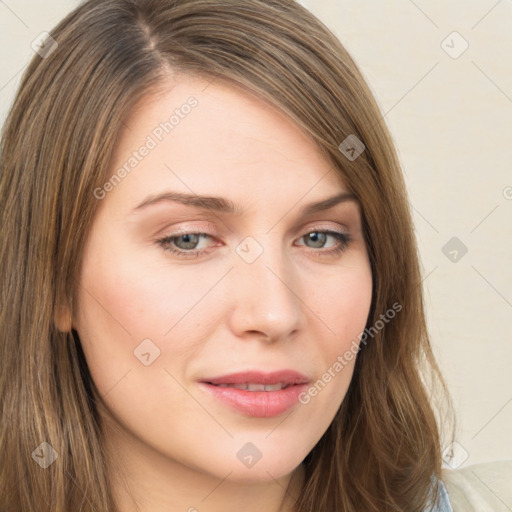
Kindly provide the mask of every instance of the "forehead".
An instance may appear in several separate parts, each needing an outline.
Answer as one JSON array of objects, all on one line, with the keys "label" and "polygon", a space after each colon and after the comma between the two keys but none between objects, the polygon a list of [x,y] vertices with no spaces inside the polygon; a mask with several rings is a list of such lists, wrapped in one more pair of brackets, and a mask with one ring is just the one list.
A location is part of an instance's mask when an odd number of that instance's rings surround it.
[{"label": "forehead", "polygon": [[[276,200],[283,202],[296,202],[311,192],[310,199],[347,191],[340,178],[320,148],[285,114],[248,91],[228,82],[181,75],[171,78],[162,84],[157,92],[148,94],[139,101],[127,118],[117,143],[108,176],[122,168],[129,169],[119,186],[109,195],[119,197],[122,191],[123,199],[133,204],[144,195],[160,193],[164,188],[190,193],[227,196],[231,193],[237,202],[265,197],[267,205]],[[145,147],[144,156],[136,155]]]}]

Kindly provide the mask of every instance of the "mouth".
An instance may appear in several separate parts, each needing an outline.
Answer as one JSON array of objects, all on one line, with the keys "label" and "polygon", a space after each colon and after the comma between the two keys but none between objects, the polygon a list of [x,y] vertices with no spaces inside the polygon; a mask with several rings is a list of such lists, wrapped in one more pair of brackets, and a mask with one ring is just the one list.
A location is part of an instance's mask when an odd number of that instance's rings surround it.
[{"label": "mouth", "polygon": [[200,383],[204,390],[215,397],[221,403],[247,416],[267,418],[277,416],[299,404],[298,397],[307,387],[310,380],[304,374],[291,370],[267,373],[257,371],[236,373],[218,377],[203,379]]},{"label": "mouth", "polygon": [[267,384],[267,385],[259,383],[232,384],[219,384],[207,383],[219,387],[228,387],[230,388],[244,390],[252,392],[259,391],[267,391],[265,392],[274,391],[279,391],[287,388],[293,385],[291,384],[280,383],[274,384]]}]

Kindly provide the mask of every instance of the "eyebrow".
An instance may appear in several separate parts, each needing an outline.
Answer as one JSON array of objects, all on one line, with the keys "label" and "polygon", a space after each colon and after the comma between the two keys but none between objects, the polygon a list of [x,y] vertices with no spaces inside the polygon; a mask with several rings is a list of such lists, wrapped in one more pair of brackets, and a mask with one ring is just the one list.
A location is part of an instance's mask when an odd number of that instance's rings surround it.
[{"label": "eyebrow", "polygon": [[[206,196],[169,191],[163,193],[149,196],[133,209],[133,212],[137,212],[152,205],[163,202],[175,202],[200,209],[239,216],[243,216],[245,210],[241,208],[230,200],[222,197]],[[356,201],[356,197],[352,194],[348,193],[341,193],[337,195],[317,202],[304,205],[299,211],[300,215],[307,216],[322,211],[330,209],[339,204],[348,201]]]}]

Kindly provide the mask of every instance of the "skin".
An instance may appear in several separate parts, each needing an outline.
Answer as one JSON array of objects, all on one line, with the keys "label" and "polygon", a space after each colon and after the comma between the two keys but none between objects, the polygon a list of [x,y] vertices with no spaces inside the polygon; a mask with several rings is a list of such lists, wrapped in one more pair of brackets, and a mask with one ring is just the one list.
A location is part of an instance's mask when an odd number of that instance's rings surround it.
[{"label": "skin", "polygon": [[[371,271],[362,230],[360,206],[354,200],[302,218],[300,207],[349,191],[312,140],[284,115],[245,90],[219,80],[212,83],[188,76],[172,76],[160,93],[145,96],[131,113],[116,147],[109,176],[126,162],[159,124],[193,95],[199,104],[120,182],[100,200],[81,268],[78,306],[72,321],[80,337],[93,380],[104,401],[105,438],[114,490],[123,512],[216,511],[292,511],[291,499],[283,492],[290,483],[291,496],[297,496],[303,480],[302,461],[329,426],[344,397],[353,373],[355,358],[305,405],[299,404],[275,418],[253,418],[230,408],[202,390],[198,379],[251,369],[270,371],[293,368],[316,381],[353,344],[365,327],[372,295]],[[167,200],[133,211],[146,197],[166,191],[225,197],[246,211],[242,216],[203,210]],[[351,234],[352,243],[337,255],[327,252],[341,243],[331,235],[316,242],[307,235],[323,229]],[[133,353],[144,339],[151,339],[161,354],[147,367]],[[248,236],[260,245],[262,253],[250,264],[235,251]],[[249,441],[263,454],[252,468],[241,463],[236,453]],[[165,249],[157,240],[176,234],[173,249],[204,251],[199,257],[181,258]],[[196,243],[179,238],[180,231],[208,233]],[[249,245],[250,255],[259,246]]]}]

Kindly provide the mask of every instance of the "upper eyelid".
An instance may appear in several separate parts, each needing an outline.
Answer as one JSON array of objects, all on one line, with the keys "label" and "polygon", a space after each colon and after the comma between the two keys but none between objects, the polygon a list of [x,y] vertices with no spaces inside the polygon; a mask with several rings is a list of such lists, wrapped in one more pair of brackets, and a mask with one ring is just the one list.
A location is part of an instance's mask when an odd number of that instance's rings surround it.
[{"label": "upper eyelid", "polygon": [[[167,235],[163,235],[164,238],[170,238],[179,236],[185,234],[205,234],[211,237],[218,236],[214,233],[212,233],[203,227],[193,228],[186,228],[177,228],[177,230]],[[344,234],[348,234],[350,229],[346,228],[341,228],[338,229],[331,226],[323,226],[318,224],[306,228],[302,228],[300,231],[306,234],[316,230],[319,231],[329,231],[338,232]]]}]

